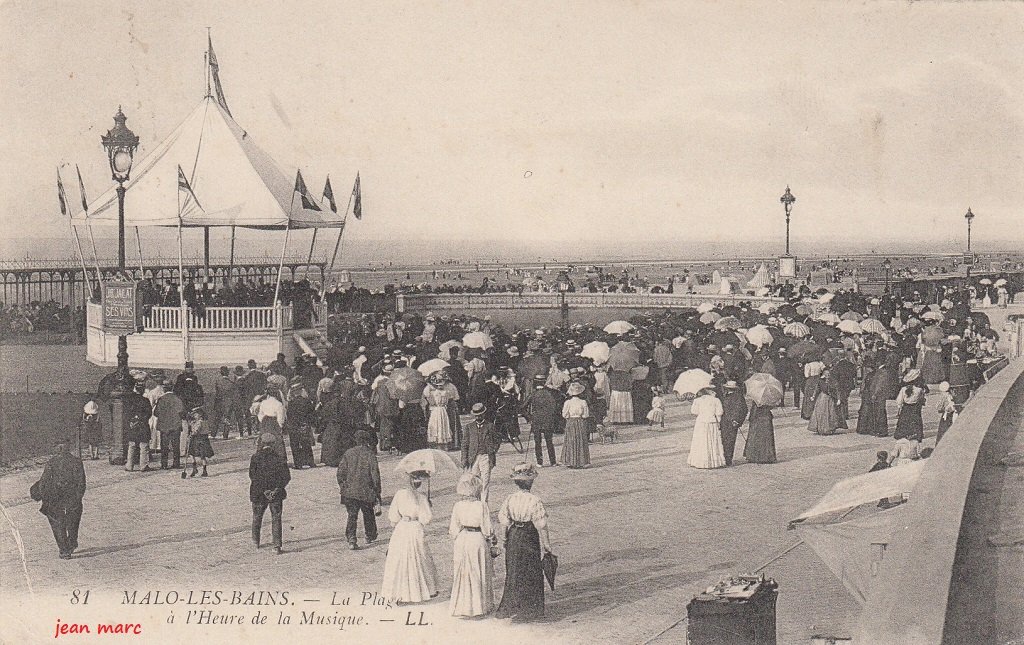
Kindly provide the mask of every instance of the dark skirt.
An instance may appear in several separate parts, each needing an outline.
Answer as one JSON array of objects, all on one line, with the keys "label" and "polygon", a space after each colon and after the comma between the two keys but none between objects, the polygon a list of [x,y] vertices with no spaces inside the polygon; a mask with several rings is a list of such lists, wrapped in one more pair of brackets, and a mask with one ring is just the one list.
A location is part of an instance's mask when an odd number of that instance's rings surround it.
[{"label": "dark skirt", "polygon": [[187,455],[197,458],[208,458],[214,456],[214,451],[208,434],[195,434],[190,437],[188,446]]},{"label": "dark skirt", "polygon": [[947,414],[940,417],[939,421],[938,430],[936,437],[936,445],[941,439],[951,426],[953,422],[953,418],[952,414]]},{"label": "dark skirt", "polygon": [[103,434],[102,427],[98,420],[92,421],[83,421],[82,426],[82,432],[81,439],[83,443],[90,445],[97,446],[103,443]]},{"label": "dark skirt", "polygon": [[907,438],[915,439],[919,441],[923,440],[923,422],[922,418],[923,398],[921,403],[913,404],[904,404],[900,409],[894,434],[894,439]]},{"label": "dark skirt", "polygon": [[801,408],[801,417],[806,420],[810,420],[815,408],[815,402],[821,387],[821,380],[820,376],[814,376],[806,379],[804,385],[803,396]]},{"label": "dark skirt", "polygon": [[750,463],[775,463],[777,459],[775,445],[773,414],[769,408],[760,406],[754,406],[751,412],[749,420],[749,431],[744,450],[744,456]]},{"label": "dark skirt", "polygon": [[496,617],[501,618],[513,617],[523,621],[543,617],[544,613],[544,578],[539,536],[537,529],[532,522],[523,524],[515,523],[509,530],[505,544],[506,574],[503,595],[496,612]]}]

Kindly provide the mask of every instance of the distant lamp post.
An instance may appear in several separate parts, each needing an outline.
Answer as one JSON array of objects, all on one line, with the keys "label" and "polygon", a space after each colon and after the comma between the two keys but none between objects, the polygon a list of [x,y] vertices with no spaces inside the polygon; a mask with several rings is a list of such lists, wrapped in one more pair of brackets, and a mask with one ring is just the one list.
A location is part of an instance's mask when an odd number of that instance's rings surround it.
[{"label": "distant lamp post", "polygon": [[[117,182],[118,210],[118,273],[123,277],[126,268],[125,245],[125,222],[124,203],[126,190],[124,184],[129,178],[135,152],[139,143],[139,138],[125,124],[126,118],[119,106],[114,118],[115,126],[100,138],[107,152],[113,180]],[[111,393],[112,405],[112,440],[110,458],[111,464],[124,464],[124,459],[121,448],[126,424],[124,417],[122,395],[132,387],[128,369],[128,352],[127,335],[118,334],[118,344],[116,382]]]},{"label": "distant lamp post", "polygon": [[780,200],[785,210],[786,224],[785,253],[780,259],[780,269],[779,274],[780,278],[796,278],[796,266],[795,259],[790,252],[790,223],[792,207],[796,200],[795,196],[791,192],[788,184]]},{"label": "distant lamp post", "polygon": [[975,257],[972,251],[971,244],[971,234],[972,222],[975,216],[970,207],[969,207],[964,217],[967,223],[967,247],[963,257],[968,279],[970,276],[972,267],[975,262]]},{"label": "distant lamp post", "polygon": [[890,289],[890,275],[892,267],[892,263],[890,259],[886,258],[882,263],[885,273],[885,293],[888,294]]},{"label": "distant lamp post", "polygon": [[560,306],[561,320],[564,325],[568,324],[569,312],[568,304],[566,298],[566,294],[569,290],[571,286],[571,282],[567,274],[562,273],[558,278],[556,283],[560,296]]}]

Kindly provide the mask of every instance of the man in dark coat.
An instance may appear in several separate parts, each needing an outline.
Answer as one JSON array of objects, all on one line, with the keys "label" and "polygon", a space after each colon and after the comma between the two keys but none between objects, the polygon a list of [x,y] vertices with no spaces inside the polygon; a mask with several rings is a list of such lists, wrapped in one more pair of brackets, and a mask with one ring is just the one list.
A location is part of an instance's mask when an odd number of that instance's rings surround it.
[{"label": "man in dark coat", "polygon": [[550,466],[556,466],[556,462],[553,435],[561,420],[561,405],[557,393],[545,386],[547,374],[538,374],[533,377],[534,388],[524,403],[523,410],[523,415],[530,424],[535,444],[536,459],[538,466],[543,466],[542,441],[546,442]]},{"label": "man in dark coat", "polygon": [[346,537],[352,551],[358,548],[356,533],[359,513],[362,512],[367,542],[371,543],[377,539],[377,529],[375,517],[374,504],[381,500],[381,480],[377,458],[373,447],[375,443],[371,434],[364,431],[357,431],[356,436],[357,445],[346,451],[337,469],[337,480],[340,488],[341,502],[345,505],[348,516],[346,528]]},{"label": "man in dark coat", "polygon": [[393,372],[393,367],[389,364],[383,367],[381,376],[377,380],[370,399],[379,437],[379,448],[383,451],[389,451],[395,447],[394,435],[400,419],[401,413],[397,397],[393,394],[390,376]]},{"label": "man in dark coat", "polygon": [[283,529],[282,524],[283,502],[287,497],[286,488],[291,476],[286,460],[274,448],[274,443],[277,439],[271,432],[260,436],[259,447],[255,455],[251,458],[249,472],[250,482],[250,498],[253,513],[252,528],[252,539],[256,547],[260,549],[260,538],[263,518],[267,507],[271,509],[273,541],[277,555],[282,553]]},{"label": "man in dark coat", "polygon": [[776,373],[777,378],[783,383],[783,399],[787,389],[793,389],[794,407],[800,409],[800,405],[804,379],[803,370],[802,366],[793,359],[787,355],[785,348],[780,348],[778,357],[775,361]]},{"label": "man in dark coat", "polygon": [[837,384],[839,399],[839,415],[843,421],[849,421],[849,398],[851,391],[856,388],[857,370],[855,364],[851,361],[849,353],[844,353],[841,359],[832,366],[832,372]]},{"label": "man in dark coat", "polygon": [[[152,415],[152,406],[150,402],[143,394],[145,383],[139,380],[135,385],[133,391],[125,394],[123,398],[123,411],[125,423],[125,429],[124,440],[126,448],[125,470],[134,470],[137,462],[143,472],[150,470],[149,461],[150,419]],[[138,462],[135,454],[138,449]]]},{"label": "man in dark coat", "polygon": [[211,436],[216,436],[218,431],[222,429],[222,435],[224,439],[228,438],[231,421],[234,417],[234,408],[238,406],[237,383],[231,376],[229,368],[221,365],[219,378],[215,382],[213,409],[211,414],[212,424]]},{"label": "man in dark coat", "polygon": [[182,401],[173,390],[169,379],[163,382],[168,391],[158,399],[154,411],[157,420],[156,425],[161,441],[161,469],[168,469],[168,456],[172,456],[174,469],[180,468],[180,440],[185,409]]},{"label": "man in dark coat", "polygon": [[256,361],[251,359],[247,362],[248,370],[243,377],[239,378],[238,386],[240,406],[245,412],[245,428],[240,430],[240,436],[244,434],[246,429],[251,436],[256,423],[254,416],[248,411],[256,397],[264,395],[266,390],[267,375],[258,369]]},{"label": "man in dark coat", "polygon": [[480,478],[482,486],[481,498],[486,504],[488,494],[491,469],[496,459],[496,455],[500,445],[500,438],[493,422],[487,420],[487,410],[483,403],[477,403],[472,406],[473,421],[464,428],[464,439],[462,447],[462,465]]},{"label": "man in dark coat", "polygon": [[174,385],[174,391],[182,398],[187,410],[191,410],[204,404],[204,392],[197,376],[194,371],[194,365],[192,361],[187,361],[184,365],[184,371],[177,376]]},{"label": "man in dark coat", "polygon": [[723,386],[724,395],[722,400],[723,414],[720,425],[725,460],[728,467],[732,465],[738,431],[745,420],[748,412],[747,405],[743,391],[735,381],[729,380]]},{"label": "man in dark coat", "polygon": [[81,460],[70,453],[67,442],[61,439],[55,446],[56,454],[48,461],[39,480],[31,488],[30,493],[33,500],[43,502],[39,510],[48,518],[58,549],[60,559],[70,559],[72,554],[78,547],[78,534],[83,508],[82,501],[86,488],[86,479],[84,467]]}]

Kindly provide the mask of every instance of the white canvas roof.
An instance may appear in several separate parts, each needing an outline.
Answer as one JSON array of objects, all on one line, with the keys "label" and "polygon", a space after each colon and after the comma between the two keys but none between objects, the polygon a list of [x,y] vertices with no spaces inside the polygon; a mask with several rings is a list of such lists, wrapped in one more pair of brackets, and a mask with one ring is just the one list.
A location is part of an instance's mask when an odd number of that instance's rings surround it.
[{"label": "white canvas roof", "polygon": [[852,508],[867,503],[873,503],[884,498],[898,496],[912,491],[922,471],[929,464],[926,458],[912,463],[852,477],[838,482],[813,506],[790,522],[795,523],[812,520],[817,517]]},{"label": "white canvas roof", "polygon": [[[291,228],[341,227],[343,219],[328,209],[320,211],[304,208],[298,194],[292,196],[295,184],[231,117],[215,99],[207,96],[186,119],[149,154],[135,162],[127,188],[125,219],[126,226],[179,226],[179,198],[182,208],[180,222],[183,227],[207,227],[230,226],[265,229],[285,229],[291,221]],[[79,211],[74,218],[76,224],[118,225],[116,188],[112,186],[90,204],[88,215]],[[178,174],[179,165],[188,180],[196,199],[190,199],[184,190],[179,197]],[[306,192],[310,202],[318,204],[319,200]]]}]

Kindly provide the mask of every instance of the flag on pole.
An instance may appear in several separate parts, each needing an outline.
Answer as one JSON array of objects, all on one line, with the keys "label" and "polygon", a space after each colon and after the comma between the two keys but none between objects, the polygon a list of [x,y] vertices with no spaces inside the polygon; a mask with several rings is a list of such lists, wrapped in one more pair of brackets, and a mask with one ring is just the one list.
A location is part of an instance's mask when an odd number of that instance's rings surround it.
[{"label": "flag on pole", "polygon": [[78,166],[76,163],[76,171],[78,179],[82,206],[84,212],[88,214],[88,204],[83,180]]},{"label": "flag on pole", "polygon": [[337,213],[337,207],[333,193],[332,187],[328,175],[324,188],[322,197],[328,200],[329,205],[330,209],[333,213]]},{"label": "flag on pole", "polygon": [[359,173],[357,171],[357,175],[353,189],[353,199],[354,203],[353,210],[356,219],[361,219],[362,215],[361,200],[361,186]]},{"label": "flag on pole", "polygon": [[297,170],[297,173],[294,191],[300,195],[303,209],[319,211],[322,210],[313,200],[304,181],[300,170]]},{"label": "flag on pole", "polygon": [[178,173],[178,190],[185,193],[186,198],[182,206],[182,212],[184,212],[187,201],[189,199],[193,200],[198,208],[202,208],[180,165],[177,167]]},{"label": "flag on pole", "polygon": [[210,73],[213,81],[213,86],[216,98],[221,107],[231,116],[231,113],[228,107],[219,76],[219,66],[212,44],[212,39],[208,34],[208,61]]},{"label": "flag on pole", "polygon": [[67,199],[65,191],[58,168],[57,173],[57,183],[58,197],[62,216],[68,216],[68,208]]}]

